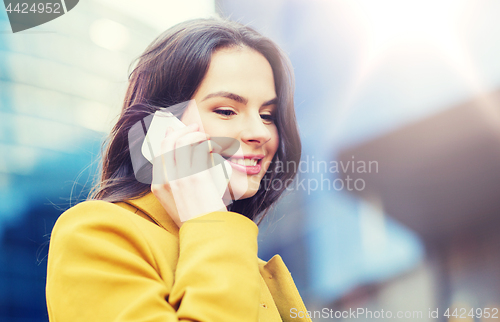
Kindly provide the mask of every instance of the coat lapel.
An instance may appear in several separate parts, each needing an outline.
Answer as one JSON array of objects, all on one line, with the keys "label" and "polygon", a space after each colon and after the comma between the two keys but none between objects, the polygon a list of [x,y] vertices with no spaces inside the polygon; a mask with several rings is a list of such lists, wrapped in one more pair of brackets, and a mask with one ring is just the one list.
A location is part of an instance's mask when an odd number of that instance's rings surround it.
[{"label": "coat lapel", "polygon": [[301,315],[306,316],[307,310],[296,287],[290,272],[288,270],[280,255],[275,254],[267,263],[259,258],[259,265],[260,271],[266,283],[284,322],[299,322],[311,322],[311,319],[306,317],[299,318],[298,313],[302,311]]}]

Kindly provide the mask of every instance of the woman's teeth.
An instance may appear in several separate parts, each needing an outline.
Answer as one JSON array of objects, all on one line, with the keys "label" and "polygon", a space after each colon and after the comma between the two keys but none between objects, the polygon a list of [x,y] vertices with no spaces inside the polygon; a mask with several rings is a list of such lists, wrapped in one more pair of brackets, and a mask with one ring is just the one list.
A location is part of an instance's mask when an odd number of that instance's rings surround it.
[{"label": "woman's teeth", "polygon": [[248,159],[234,158],[230,158],[229,161],[233,163],[245,166],[256,166],[256,165],[258,161],[259,160],[253,159],[254,160]]}]

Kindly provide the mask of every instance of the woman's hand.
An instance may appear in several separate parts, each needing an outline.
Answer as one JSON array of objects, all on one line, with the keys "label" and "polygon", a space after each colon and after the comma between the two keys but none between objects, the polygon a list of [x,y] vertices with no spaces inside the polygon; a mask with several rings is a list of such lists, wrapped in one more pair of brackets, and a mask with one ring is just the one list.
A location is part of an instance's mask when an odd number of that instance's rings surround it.
[{"label": "woman's hand", "polygon": [[[208,170],[212,165],[211,151],[209,151],[208,135],[198,131],[198,124],[193,124],[176,130],[168,129],[166,135],[161,144],[161,156],[156,158],[153,163],[153,183],[150,189],[180,229],[184,221],[215,211],[227,211],[225,206],[217,191],[211,175]],[[218,145],[211,141],[212,146],[216,149]]]}]

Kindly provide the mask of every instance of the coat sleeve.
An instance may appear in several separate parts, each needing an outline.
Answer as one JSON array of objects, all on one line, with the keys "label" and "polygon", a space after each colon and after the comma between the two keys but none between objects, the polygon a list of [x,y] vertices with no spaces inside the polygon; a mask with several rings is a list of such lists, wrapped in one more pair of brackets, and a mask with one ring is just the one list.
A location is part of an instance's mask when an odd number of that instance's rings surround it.
[{"label": "coat sleeve", "polygon": [[257,259],[257,240],[258,228],[254,222],[239,214],[231,212],[213,212],[184,223],[179,232],[179,255],[176,268],[171,276],[161,276],[148,240],[147,234],[139,228],[130,216],[136,215],[113,204],[101,201],[89,201],[75,206],[61,215],[53,229],[50,243],[48,260],[46,294],[50,322],[151,321],[172,322],[176,321],[257,322],[260,296],[259,271]]}]

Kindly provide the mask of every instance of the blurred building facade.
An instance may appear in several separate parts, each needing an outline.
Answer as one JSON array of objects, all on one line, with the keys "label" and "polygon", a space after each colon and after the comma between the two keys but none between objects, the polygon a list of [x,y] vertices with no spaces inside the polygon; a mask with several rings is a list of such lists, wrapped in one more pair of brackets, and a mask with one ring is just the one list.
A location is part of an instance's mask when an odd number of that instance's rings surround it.
[{"label": "blurred building facade", "polygon": [[[353,154],[360,160],[378,160],[381,170],[378,174],[347,172],[343,174],[355,180],[361,179],[366,183],[367,189],[355,193],[366,199],[379,199],[385,212],[416,232],[422,238],[428,254],[425,266],[429,267],[426,284],[433,286],[436,302],[431,307],[439,308],[443,314],[448,308],[467,313],[461,318],[470,321],[492,321],[500,306],[500,277],[498,270],[500,259],[498,227],[500,226],[500,91],[494,91],[420,120],[362,144],[343,150],[338,157],[341,161],[348,162]],[[425,298],[426,294],[414,290],[401,293],[409,297],[416,294],[418,298]],[[384,293],[389,286],[377,285],[378,293]],[[480,314],[486,307],[490,313]],[[374,298],[381,298],[383,294],[377,294]]]}]

